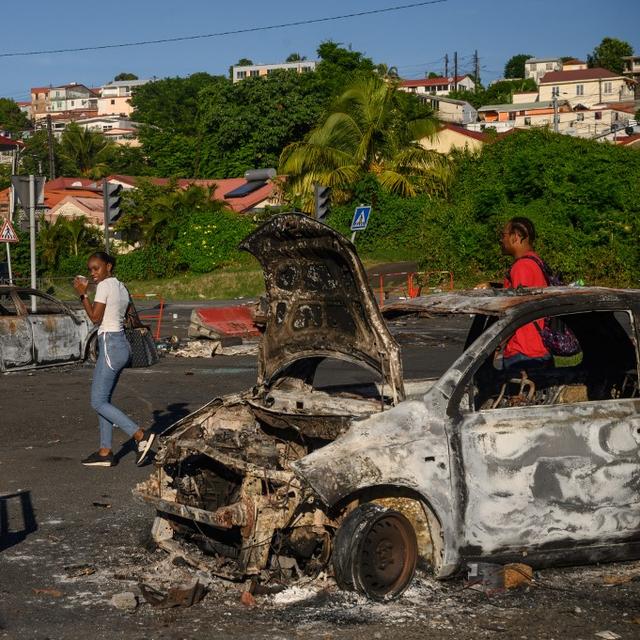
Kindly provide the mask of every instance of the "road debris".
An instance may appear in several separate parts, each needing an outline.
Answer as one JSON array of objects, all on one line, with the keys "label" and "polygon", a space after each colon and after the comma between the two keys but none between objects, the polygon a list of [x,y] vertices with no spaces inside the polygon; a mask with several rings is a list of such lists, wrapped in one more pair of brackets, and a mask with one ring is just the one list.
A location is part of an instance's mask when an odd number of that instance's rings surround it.
[{"label": "road debris", "polygon": [[240,598],[240,603],[248,607],[253,607],[257,605],[256,601],[254,597],[250,591],[243,591]]},{"label": "road debris", "polygon": [[60,598],[64,594],[60,590],[52,588],[35,588],[31,591],[36,595],[45,595],[56,598]]},{"label": "road debris", "polygon": [[175,357],[194,358],[199,357],[208,358],[217,355],[227,356],[250,355],[256,355],[258,351],[258,342],[253,342],[224,346],[223,341],[202,339],[204,340],[191,340],[170,353]]},{"label": "road debris", "polygon": [[127,591],[128,592],[123,592],[113,595],[110,602],[112,606],[124,611],[134,611],[138,606],[138,598],[133,592]]},{"label": "road debris", "polygon": [[112,504],[105,502],[96,501],[92,502],[92,506],[99,508],[108,509],[112,508]]},{"label": "road debris", "polygon": [[595,636],[604,640],[617,640],[621,638],[622,637],[618,634],[614,632],[607,630],[604,631],[596,632]]},{"label": "road debris", "polygon": [[158,608],[191,607],[202,599],[206,593],[204,585],[196,578],[189,583],[178,584],[169,588],[166,592],[160,590],[145,583],[140,583],[139,587],[144,598],[151,605]]},{"label": "road debris", "polygon": [[64,569],[67,573],[66,574],[66,578],[70,579],[93,575],[96,571],[95,567],[85,564],[86,565],[70,566],[64,567]]}]

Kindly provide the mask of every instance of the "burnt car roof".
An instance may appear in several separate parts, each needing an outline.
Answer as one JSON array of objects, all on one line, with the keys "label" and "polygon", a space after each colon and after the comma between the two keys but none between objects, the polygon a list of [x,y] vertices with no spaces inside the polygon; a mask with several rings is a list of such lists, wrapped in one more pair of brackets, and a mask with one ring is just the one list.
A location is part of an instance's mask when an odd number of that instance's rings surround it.
[{"label": "burnt car roof", "polygon": [[607,288],[603,287],[562,287],[478,290],[468,290],[449,293],[433,294],[391,303],[383,307],[383,316],[390,317],[411,313],[458,314],[483,314],[497,316],[514,315],[530,311],[532,307],[553,302],[565,304],[584,304],[586,299],[604,306],[640,306],[640,290]]}]

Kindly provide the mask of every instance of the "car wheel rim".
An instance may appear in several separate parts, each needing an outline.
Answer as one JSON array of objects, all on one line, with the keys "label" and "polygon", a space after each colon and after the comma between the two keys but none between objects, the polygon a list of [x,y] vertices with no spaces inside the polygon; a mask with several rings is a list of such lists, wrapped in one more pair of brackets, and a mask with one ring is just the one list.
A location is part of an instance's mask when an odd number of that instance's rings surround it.
[{"label": "car wheel rim", "polygon": [[403,515],[386,513],[371,523],[362,539],[357,557],[354,562],[358,581],[363,592],[375,599],[386,599],[396,597],[402,593],[410,583],[414,573],[417,559],[417,545],[415,533],[409,521]]}]

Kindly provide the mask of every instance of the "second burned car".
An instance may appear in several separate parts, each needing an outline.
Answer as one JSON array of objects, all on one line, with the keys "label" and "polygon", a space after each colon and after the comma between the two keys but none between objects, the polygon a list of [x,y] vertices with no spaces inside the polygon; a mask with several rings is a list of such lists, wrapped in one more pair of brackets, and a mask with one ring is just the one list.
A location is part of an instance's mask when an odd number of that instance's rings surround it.
[{"label": "second burned car", "polygon": [[[250,576],[267,581],[276,574],[316,573],[330,566],[339,585],[378,599],[396,598],[410,584],[418,559],[427,564],[437,579],[453,576],[470,561],[508,562],[521,559],[534,566],[640,557],[640,400],[638,390],[638,331],[640,292],[598,288],[460,292],[427,296],[385,307],[385,314],[470,315],[474,317],[464,351],[438,380],[404,381],[399,351],[370,291],[364,270],[352,245],[337,232],[299,213],[274,216],[242,244],[263,266],[267,294],[257,385],[244,393],[217,399],[172,426],[163,438],[153,475],[134,490],[158,510],[152,533],[158,545],[217,575],[240,579]],[[495,350],[520,326],[539,317],[561,317],[581,343],[580,357],[543,371],[503,372],[494,365]],[[316,388],[313,376],[326,357],[350,361],[372,371],[377,383]]]}]

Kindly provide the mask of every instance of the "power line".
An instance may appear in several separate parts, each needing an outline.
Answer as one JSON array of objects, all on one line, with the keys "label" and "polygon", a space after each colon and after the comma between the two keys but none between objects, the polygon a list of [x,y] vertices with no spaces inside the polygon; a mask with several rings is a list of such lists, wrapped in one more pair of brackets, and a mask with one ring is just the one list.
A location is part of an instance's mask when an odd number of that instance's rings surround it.
[{"label": "power line", "polygon": [[352,13],[335,16],[310,19],[257,27],[252,27],[206,34],[176,37],[125,43],[110,44],[72,48],[0,53],[0,58],[79,52],[150,45],[202,39],[280,29],[290,27],[321,23],[371,15],[394,12],[446,2],[449,0],[429,0],[414,3]]}]

